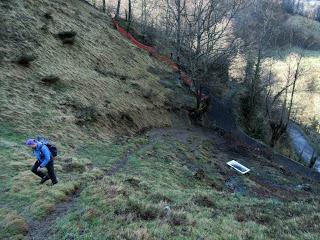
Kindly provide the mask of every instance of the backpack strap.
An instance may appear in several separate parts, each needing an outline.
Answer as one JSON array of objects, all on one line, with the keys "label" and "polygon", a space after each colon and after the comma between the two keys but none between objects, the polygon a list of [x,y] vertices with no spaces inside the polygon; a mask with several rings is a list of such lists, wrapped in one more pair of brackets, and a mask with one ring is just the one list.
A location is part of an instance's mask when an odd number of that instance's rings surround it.
[{"label": "backpack strap", "polygon": [[[44,146],[45,145],[47,144],[41,143],[42,144],[40,148],[40,153],[41,157],[44,157],[43,150],[42,150]],[[51,161],[53,157],[51,152],[50,149],[48,149],[50,153],[50,159]]]}]

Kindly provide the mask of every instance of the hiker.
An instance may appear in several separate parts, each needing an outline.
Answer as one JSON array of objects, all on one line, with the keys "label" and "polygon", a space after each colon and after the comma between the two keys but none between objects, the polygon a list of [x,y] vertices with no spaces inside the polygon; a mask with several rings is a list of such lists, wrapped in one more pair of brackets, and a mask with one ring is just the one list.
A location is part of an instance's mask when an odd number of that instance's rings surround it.
[{"label": "hiker", "polygon": [[[52,154],[46,144],[44,144],[34,139],[29,139],[25,142],[27,146],[33,149],[33,152],[37,160],[31,169],[32,172],[41,178],[40,184],[44,184],[47,180],[51,179],[53,185],[57,183],[58,183],[54,170],[54,163]],[[41,170],[45,168],[46,168],[48,173],[44,174]]]}]

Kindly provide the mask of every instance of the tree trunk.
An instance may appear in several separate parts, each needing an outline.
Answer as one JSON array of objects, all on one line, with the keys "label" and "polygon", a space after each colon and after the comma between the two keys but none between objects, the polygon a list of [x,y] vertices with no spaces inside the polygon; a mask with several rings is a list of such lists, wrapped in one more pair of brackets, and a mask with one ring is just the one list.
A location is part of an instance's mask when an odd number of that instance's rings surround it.
[{"label": "tree trunk", "polygon": [[144,35],[146,31],[147,19],[147,5],[146,0],[142,0],[141,3],[141,21],[142,29],[141,31]]},{"label": "tree trunk", "polygon": [[116,12],[116,16],[115,17],[117,21],[119,19],[120,9],[121,4],[121,0],[118,0],[117,8]]},{"label": "tree trunk", "polygon": [[103,0],[103,12],[106,12],[106,0]]},{"label": "tree trunk", "polygon": [[128,16],[127,21],[128,21],[127,26],[127,32],[131,31],[130,30],[132,19],[132,1],[130,0],[128,2],[128,10],[129,8],[128,12]]},{"label": "tree trunk", "polygon": [[178,64],[180,64],[180,57],[181,41],[181,7],[181,0],[177,0],[176,2],[177,6],[177,27],[176,44],[176,53]]}]

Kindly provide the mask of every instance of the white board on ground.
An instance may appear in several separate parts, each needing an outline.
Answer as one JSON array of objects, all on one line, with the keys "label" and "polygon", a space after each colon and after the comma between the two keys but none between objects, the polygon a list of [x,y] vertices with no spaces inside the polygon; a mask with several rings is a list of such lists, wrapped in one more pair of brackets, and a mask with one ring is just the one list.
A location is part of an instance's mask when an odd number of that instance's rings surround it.
[{"label": "white board on ground", "polygon": [[232,168],[239,172],[239,173],[244,174],[248,173],[250,170],[250,169],[241,164],[235,160],[233,160],[228,162],[227,161],[227,165],[228,165]]}]

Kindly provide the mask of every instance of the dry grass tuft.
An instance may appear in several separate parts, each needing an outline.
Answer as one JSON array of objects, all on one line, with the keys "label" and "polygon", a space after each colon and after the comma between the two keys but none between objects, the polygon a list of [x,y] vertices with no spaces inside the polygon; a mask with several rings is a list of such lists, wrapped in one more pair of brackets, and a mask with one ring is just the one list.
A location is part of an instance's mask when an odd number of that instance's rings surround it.
[{"label": "dry grass tuft", "polygon": [[5,229],[6,229],[6,233],[8,238],[9,238],[13,235],[19,235],[19,234],[23,235],[27,234],[28,230],[28,226],[25,220],[22,216],[18,215],[17,212],[13,211],[2,211],[1,209],[0,214],[0,218],[1,216],[0,223],[0,228]]},{"label": "dry grass tuft", "polygon": [[118,240],[124,240],[122,239],[129,240],[151,240],[156,239],[150,234],[149,234],[147,229],[145,228],[139,228],[141,229],[134,230],[126,229],[122,229],[124,230],[120,231],[119,235],[118,235],[114,238]]}]

